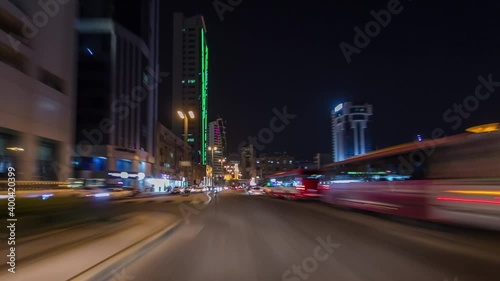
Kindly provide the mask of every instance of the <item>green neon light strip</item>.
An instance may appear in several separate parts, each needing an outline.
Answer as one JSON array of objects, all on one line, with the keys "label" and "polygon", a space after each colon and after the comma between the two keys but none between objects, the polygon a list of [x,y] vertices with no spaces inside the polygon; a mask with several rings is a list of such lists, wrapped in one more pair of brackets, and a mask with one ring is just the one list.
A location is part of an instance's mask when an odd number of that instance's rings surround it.
[{"label": "green neon light strip", "polygon": [[206,138],[207,128],[206,95],[206,60],[205,48],[205,38],[204,29],[201,29],[201,56],[202,70],[201,68],[202,82],[201,86],[202,88],[202,93],[201,118],[202,118],[201,122],[202,138],[201,136],[202,141],[201,148],[201,158],[202,165],[206,165],[206,155],[207,143]]},{"label": "green neon light strip", "polygon": [[[205,69],[204,73],[205,79],[205,84],[204,89],[205,91],[204,96],[204,100],[205,106],[204,104],[205,122],[204,126],[205,128],[205,139],[208,140],[208,82],[209,78],[208,75],[208,70],[209,66],[208,61],[209,57],[208,56],[208,46],[205,40]],[[206,142],[205,147],[208,145]]]}]

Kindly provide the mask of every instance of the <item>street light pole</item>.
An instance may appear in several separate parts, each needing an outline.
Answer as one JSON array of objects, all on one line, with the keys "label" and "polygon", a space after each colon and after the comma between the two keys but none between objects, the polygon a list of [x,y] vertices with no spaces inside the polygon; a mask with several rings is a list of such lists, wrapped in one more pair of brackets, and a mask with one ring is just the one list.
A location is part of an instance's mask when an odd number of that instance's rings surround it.
[{"label": "street light pole", "polygon": [[[188,153],[187,145],[189,145],[188,142],[188,134],[189,120],[188,116],[184,112],[179,110],[177,113],[181,119],[184,119],[184,147],[185,145],[184,149],[183,147],[184,153],[183,157],[184,161],[190,161]],[[194,120],[195,116],[193,111],[189,111],[188,113],[190,118]],[[187,178],[187,167],[186,169],[186,173],[185,177]]]},{"label": "street light pole", "polygon": [[210,165],[212,169],[212,174],[210,178],[211,180],[211,184],[213,187],[213,172],[214,162],[213,164],[214,160],[214,151],[218,150],[217,149],[217,147],[213,147],[213,148],[209,146],[208,149],[210,152],[211,150],[211,161]]}]

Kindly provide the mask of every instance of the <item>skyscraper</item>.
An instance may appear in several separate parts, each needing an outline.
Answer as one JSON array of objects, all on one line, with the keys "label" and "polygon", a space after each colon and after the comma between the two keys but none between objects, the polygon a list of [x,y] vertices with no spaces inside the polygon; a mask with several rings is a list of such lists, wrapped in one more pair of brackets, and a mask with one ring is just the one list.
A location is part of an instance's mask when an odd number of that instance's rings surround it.
[{"label": "skyscraper", "polygon": [[[126,185],[137,185],[139,180],[145,176],[152,176],[155,172],[155,134],[157,118],[157,106],[158,84],[166,77],[160,77],[158,66],[158,16],[159,0],[133,0],[128,2],[113,0],[87,0],[80,3],[80,18],[77,25],[79,39],[78,62],[78,91],[76,143],[78,154],[75,158],[75,169],[80,177],[106,178],[111,177],[117,178]],[[129,177],[122,180],[120,173],[128,173]],[[126,20],[132,16],[134,20]]]},{"label": "skyscraper", "polygon": [[207,119],[208,77],[208,48],[206,35],[207,30],[203,16],[196,16],[187,18],[181,13],[174,13],[173,50],[172,103],[172,126],[173,132],[180,136],[183,136],[183,122],[176,116],[179,109],[185,112],[193,111],[195,115],[195,120],[189,122],[188,135],[188,141],[193,148],[193,161],[205,165],[207,161],[208,123]]},{"label": "skyscraper", "polygon": [[369,126],[370,122],[370,118],[373,114],[373,106],[368,104],[357,104],[349,102],[338,104],[332,112],[332,134],[333,162],[336,162],[344,160],[353,156],[360,155],[371,151],[373,146],[370,132],[371,126]]},{"label": "skyscraper", "polygon": [[49,16],[41,5],[41,1],[26,0],[0,1],[0,31],[3,39],[0,43],[0,133],[0,179],[7,179],[8,167],[15,167],[16,181],[32,180],[51,181],[67,181],[72,175],[71,155],[73,147],[75,92],[75,66],[74,62],[75,42],[75,33],[74,24],[77,14],[76,1],[68,1],[64,4],[54,1],[48,9],[60,11]]},{"label": "skyscraper", "polygon": [[222,118],[218,118],[216,121],[210,122],[208,127],[209,129],[209,147],[217,147],[217,151],[214,151],[214,156],[213,163],[210,163],[211,159],[208,161],[213,168],[214,174],[219,175],[219,176],[224,174],[224,168],[223,170],[224,162],[227,157],[227,150],[226,129],[224,124],[224,120]]}]

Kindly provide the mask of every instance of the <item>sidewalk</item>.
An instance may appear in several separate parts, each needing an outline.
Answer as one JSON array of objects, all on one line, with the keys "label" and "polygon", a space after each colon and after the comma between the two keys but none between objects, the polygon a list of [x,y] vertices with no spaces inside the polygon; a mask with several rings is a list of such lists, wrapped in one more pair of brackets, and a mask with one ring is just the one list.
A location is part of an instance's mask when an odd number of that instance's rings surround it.
[{"label": "sidewalk", "polygon": [[[0,280],[29,280],[46,281],[69,280],[85,271],[87,276],[98,273],[96,266],[107,260],[108,266],[112,265],[113,257],[131,246],[149,242],[151,238],[179,224],[179,219],[171,214],[157,213],[149,213],[145,212],[118,217],[114,221],[86,225],[26,238],[16,241],[16,274],[9,273],[3,262],[0,274]],[[2,245],[2,252],[6,252],[5,245]],[[79,277],[74,280],[87,280]],[[92,267],[94,270],[89,271]]]}]

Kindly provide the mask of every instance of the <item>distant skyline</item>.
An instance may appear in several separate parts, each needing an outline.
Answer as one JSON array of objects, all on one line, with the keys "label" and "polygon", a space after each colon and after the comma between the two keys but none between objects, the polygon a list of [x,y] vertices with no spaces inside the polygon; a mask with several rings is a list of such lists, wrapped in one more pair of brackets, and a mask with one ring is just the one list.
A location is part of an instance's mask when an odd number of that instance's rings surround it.
[{"label": "distant skyline", "polygon": [[[375,19],[372,12],[388,9],[389,1],[337,1],[333,3],[289,1],[284,5],[266,1],[243,1],[231,11],[224,13],[224,21],[220,20],[212,1],[187,0],[162,2],[162,42],[168,45],[172,13],[179,10],[187,15],[202,14],[206,20],[211,53],[210,67],[209,120],[213,121],[219,115],[226,120],[229,151],[236,151],[239,144],[268,126],[274,115],[273,108],[281,109],[286,105],[289,112],[298,116],[281,132],[276,134],[263,152],[286,151],[298,159],[311,159],[316,152],[331,152],[331,110],[341,102],[360,101],[373,104],[373,110],[375,149],[415,140],[419,134],[424,138],[431,138],[434,129],[440,128],[447,134],[457,134],[472,126],[499,121],[500,90],[491,93],[488,98],[475,104],[473,98],[481,75],[485,80],[500,81],[500,64],[497,14],[500,4],[494,1],[481,2],[457,1],[450,3],[414,1],[400,1],[401,12],[392,15],[389,24],[381,29],[359,53],[350,55],[352,60],[349,64],[340,47],[343,41],[355,47],[355,26],[365,31],[365,26]],[[162,71],[169,71],[168,58],[171,54],[162,52]],[[465,111],[460,113],[460,103]],[[470,104],[467,111],[464,102]]]}]

